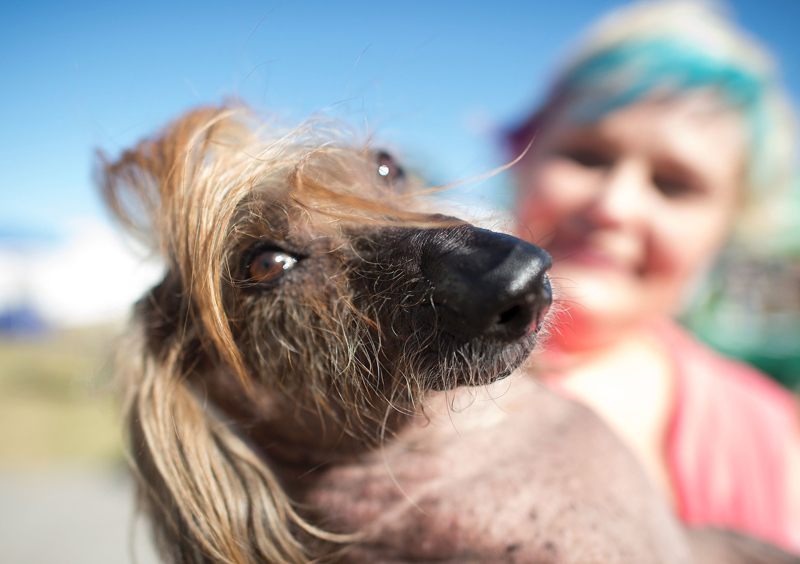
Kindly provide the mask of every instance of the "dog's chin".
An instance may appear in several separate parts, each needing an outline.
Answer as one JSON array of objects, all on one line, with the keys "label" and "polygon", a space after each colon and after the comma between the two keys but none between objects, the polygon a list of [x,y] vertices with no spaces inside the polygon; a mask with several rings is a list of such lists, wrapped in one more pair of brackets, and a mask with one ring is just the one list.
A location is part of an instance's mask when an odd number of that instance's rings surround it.
[{"label": "dog's chin", "polygon": [[538,333],[534,331],[513,342],[508,343],[482,338],[473,339],[465,343],[448,335],[443,335],[439,340],[439,345],[420,357],[421,365],[419,370],[424,388],[431,391],[445,391],[461,386],[483,386],[506,378],[524,363],[536,346]]}]

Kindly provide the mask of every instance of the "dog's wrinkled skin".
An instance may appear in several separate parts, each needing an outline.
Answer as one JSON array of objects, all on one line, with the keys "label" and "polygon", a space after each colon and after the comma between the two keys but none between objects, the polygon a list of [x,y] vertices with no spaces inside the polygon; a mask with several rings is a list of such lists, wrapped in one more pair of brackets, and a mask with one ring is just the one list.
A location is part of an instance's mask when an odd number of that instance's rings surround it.
[{"label": "dog's wrinkled skin", "polygon": [[303,563],[325,561],[356,563],[446,562],[590,563],[789,562],[795,561],[752,542],[740,561],[723,534],[683,534],[625,449],[591,412],[518,375],[509,376],[530,353],[550,297],[546,275],[550,257],[534,246],[442,216],[421,213],[421,203],[399,169],[386,155],[354,150],[307,132],[276,139],[254,130],[244,112],[205,109],[182,116],[158,138],[143,143],[103,169],[103,190],[115,214],[163,255],[169,269],[163,282],[141,300],[121,356],[132,459],[163,557],[171,563]]}]

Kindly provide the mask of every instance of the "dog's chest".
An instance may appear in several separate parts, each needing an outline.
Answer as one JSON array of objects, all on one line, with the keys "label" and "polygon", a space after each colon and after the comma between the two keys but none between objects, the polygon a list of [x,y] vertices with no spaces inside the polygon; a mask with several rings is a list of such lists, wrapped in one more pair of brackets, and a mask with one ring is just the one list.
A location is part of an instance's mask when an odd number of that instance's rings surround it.
[{"label": "dog's chest", "polygon": [[523,386],[522,402],[509,397],[470,417],[465,412],[431,416],[431,423],[407,429],[392,443],[352,464],[337,466],[322,473],[304,500],[318,510],[338,531],[364,531],[365,540],[346,552],[346,562],[468,562],[538,564],[563,562],[600,563],[676,563],[685,561],[677,528],[622,446],[592,416],[548,392]]}]

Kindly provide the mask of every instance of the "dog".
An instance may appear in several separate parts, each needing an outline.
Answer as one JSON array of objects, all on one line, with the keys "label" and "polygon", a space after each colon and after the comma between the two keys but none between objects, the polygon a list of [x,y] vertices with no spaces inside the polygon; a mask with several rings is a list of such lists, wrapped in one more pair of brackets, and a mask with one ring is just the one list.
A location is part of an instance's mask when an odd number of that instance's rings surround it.
[{"label": "dog", "polygon": [[139,302],[119,356],[130,454],[143,508],[150,517],[160,553],[168,563],[307,564],[313,562],[584,563],[798,562],[767,547],[722,535],[685,534],[622,444],[591,412],[515,372],[537,346],[552,300],[548,254],[532,244],[431,211],[425,188],[386,153],[357,148],[316,126],[277,135],[244,108],[199,108],[180,117],[159,134],[113,160],[103,159],[100,183],[108,205],[123,224],[160,254],[168,267],[164,279]]}]

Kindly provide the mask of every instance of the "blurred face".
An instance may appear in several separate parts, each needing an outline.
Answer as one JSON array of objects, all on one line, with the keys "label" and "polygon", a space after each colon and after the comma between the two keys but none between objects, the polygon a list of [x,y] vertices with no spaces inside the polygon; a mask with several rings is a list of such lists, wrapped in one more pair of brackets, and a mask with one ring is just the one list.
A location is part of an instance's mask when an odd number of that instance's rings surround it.
[{"label": "blurred face", "polygon": [[738,114],[719,110],[710,94],[691,94],[669,101],[639,102],[609,114],[594,123],[574,123],[559,115],[553,116],[539,134],[531,151],[518,166],[519,187],[517,211],[519,235],[546,248],[554,257],[553,278],[559,284],[575,330],[563,330],[564,338],[576,345],[601,342],[653,316],[676,313],[693,277],[710,262],[728,234],[738,202],[744,166],[744,124]]}]

